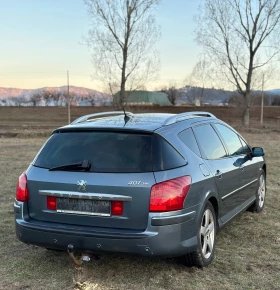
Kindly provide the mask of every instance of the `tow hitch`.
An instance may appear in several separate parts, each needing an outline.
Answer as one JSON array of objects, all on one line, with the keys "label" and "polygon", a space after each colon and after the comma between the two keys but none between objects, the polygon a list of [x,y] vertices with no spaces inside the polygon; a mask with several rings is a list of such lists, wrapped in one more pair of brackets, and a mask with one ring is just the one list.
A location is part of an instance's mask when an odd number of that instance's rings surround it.
[{"label": "tow hitch", "polygon": [[85,254],[82,254],[82,257],[79,259],[77,259],[74,255],[74,248],[73,244],[69,244],[67,247],[67,251],[69,255],[73,261],[76,265],[82,265],[84,261],[85,262],[89,262],[90,260],[90,259],[89,255]]}]

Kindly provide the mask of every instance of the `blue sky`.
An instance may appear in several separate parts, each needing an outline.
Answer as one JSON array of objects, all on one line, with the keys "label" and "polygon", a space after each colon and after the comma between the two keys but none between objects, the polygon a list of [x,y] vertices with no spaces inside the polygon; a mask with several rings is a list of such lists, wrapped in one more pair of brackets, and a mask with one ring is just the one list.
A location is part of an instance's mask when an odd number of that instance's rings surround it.
[{"label": "blue sky", "polygon": [[[82,86],[95,89],[102,89],[100,85],[92,80],[91,76],[93,71],[90,54],[87,46],[81,44],[83,35],[86,35],[89,28],[89,20],[85,6],[82,0],[0,0],[0,87],[34,88],[48,86],[60,86],[66,84],[66,71],[70,70],[70,85]],[[193,31],[195,25],[193,19],[201,0],[163,0],[156,13],[157,22],[161,27],[162,37],[157,46],[160,53],[161,65],[160,78],[151,86],[155,87],[172,82],[182,83],[191,70],[200,52],[200,48],[195,44]]]}]

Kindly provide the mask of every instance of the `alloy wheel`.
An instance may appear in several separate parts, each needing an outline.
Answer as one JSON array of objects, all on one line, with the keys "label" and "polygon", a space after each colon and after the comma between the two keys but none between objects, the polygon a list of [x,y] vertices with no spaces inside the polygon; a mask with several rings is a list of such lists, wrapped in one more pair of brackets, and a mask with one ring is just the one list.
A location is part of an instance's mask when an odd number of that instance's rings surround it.
[{"label": "alloy wheel", "polygon": [[205,259],[208,259],[211,255],[213,251],[214,244],[215,238],[215,223],[213,215],[210,209],[206,209],[203,216],[201,224],[200,233],[200,237],[202,253]]},{"label": "alloy wheel", "polygon": [[265,180],[263,175],[260,176],[259,187],[258,191],[259,207],[262,208],[264,204],[266,190],[265,185]]}]

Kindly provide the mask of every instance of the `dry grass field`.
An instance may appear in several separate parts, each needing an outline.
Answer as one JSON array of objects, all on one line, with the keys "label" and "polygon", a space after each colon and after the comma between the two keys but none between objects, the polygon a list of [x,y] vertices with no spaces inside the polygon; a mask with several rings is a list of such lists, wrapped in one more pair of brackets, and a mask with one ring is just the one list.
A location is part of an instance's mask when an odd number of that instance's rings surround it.
[{"label": "dry grass field", "polygon": [[[54,128],[65,125],[68,119],[66,107],[0,107],[0,137],[48,137]],[[234,124],[239,127],[241,126],[241,110],[237,107],[202,107],[198,108],[183,106],[165,106],[161,107],[157,106],[149,106],[137,107],[136,106],[125,109],[134,113],[144,112],[147,113],[155,112],[160,113],[179,113],[191,111],[195,109],[203,111],[209,111],[227,123]],[[267,128],[280,129],[280,107],[275,106],[273,107],[264,107],[264,127]],[[79,117],[84,115],[98,112],[119,110],[115,107],[71,107],[71,121],[72,121]],[[251,110],[250,123],[255,128],[260,128],[260,107],[253,107]]]},{"label": "dry grass field", "polygon": [[[117,255],[105,255],[98,261],[94,260],[79,267],[74,265],[66,253],[52,252],[41,248],[20,243],[15,236],[14,226],[13,203],[17,178],[33,159],[38,150],[46,139],[32,134],[32,127],[26,136],[30,138],[0,138],[0,259],[0,289],[45,289],[77,289],[88,290],[130,289],[134,290],[147,289],[243,289],[280,289],[280,223],[279,219],[280,201],[280,180],[279,176],[280,154],[280,134],[276,121],[271,128],[252,128],[242,131],[244,137],[254,146],[264,146],[267,160],[267,196],[265,210],[260,214],[246,212],[236,219],[218,235],[215,261],[208,267],[203,269],[187,268],[176,263],[175,259],[152,259],[136,257],[121,257]],[[46,115],[41,119],[33,113],[34,121],[39,131],[47,125],[46,132],[52,129],[50,124],[46,125]],[[0,126],[2,131],[10,132],[13,127],[5,127],[7,113],[0,109]],[[62,125],[60,117],[57,121],[52,118],[50,123],[54,125]],[[16,131],[22,125],[13,120]],[[33,119],[31,114],[25,118]],[[17,117],[21,120],[25,120],[23,116]]]}]

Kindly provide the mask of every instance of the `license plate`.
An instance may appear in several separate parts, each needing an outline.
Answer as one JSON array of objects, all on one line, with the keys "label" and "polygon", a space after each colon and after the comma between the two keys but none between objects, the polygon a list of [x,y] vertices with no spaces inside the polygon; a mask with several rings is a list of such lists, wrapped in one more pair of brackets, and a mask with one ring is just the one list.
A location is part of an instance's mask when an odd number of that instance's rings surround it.
[{"label": "license plate", "polygon": [[109,201],[92,200],[84,199],[62,198],[57,198],[57,212],[64,213],[82,214],[87,215],[106,216],[110,216],[111,214],[111,202]]}]

